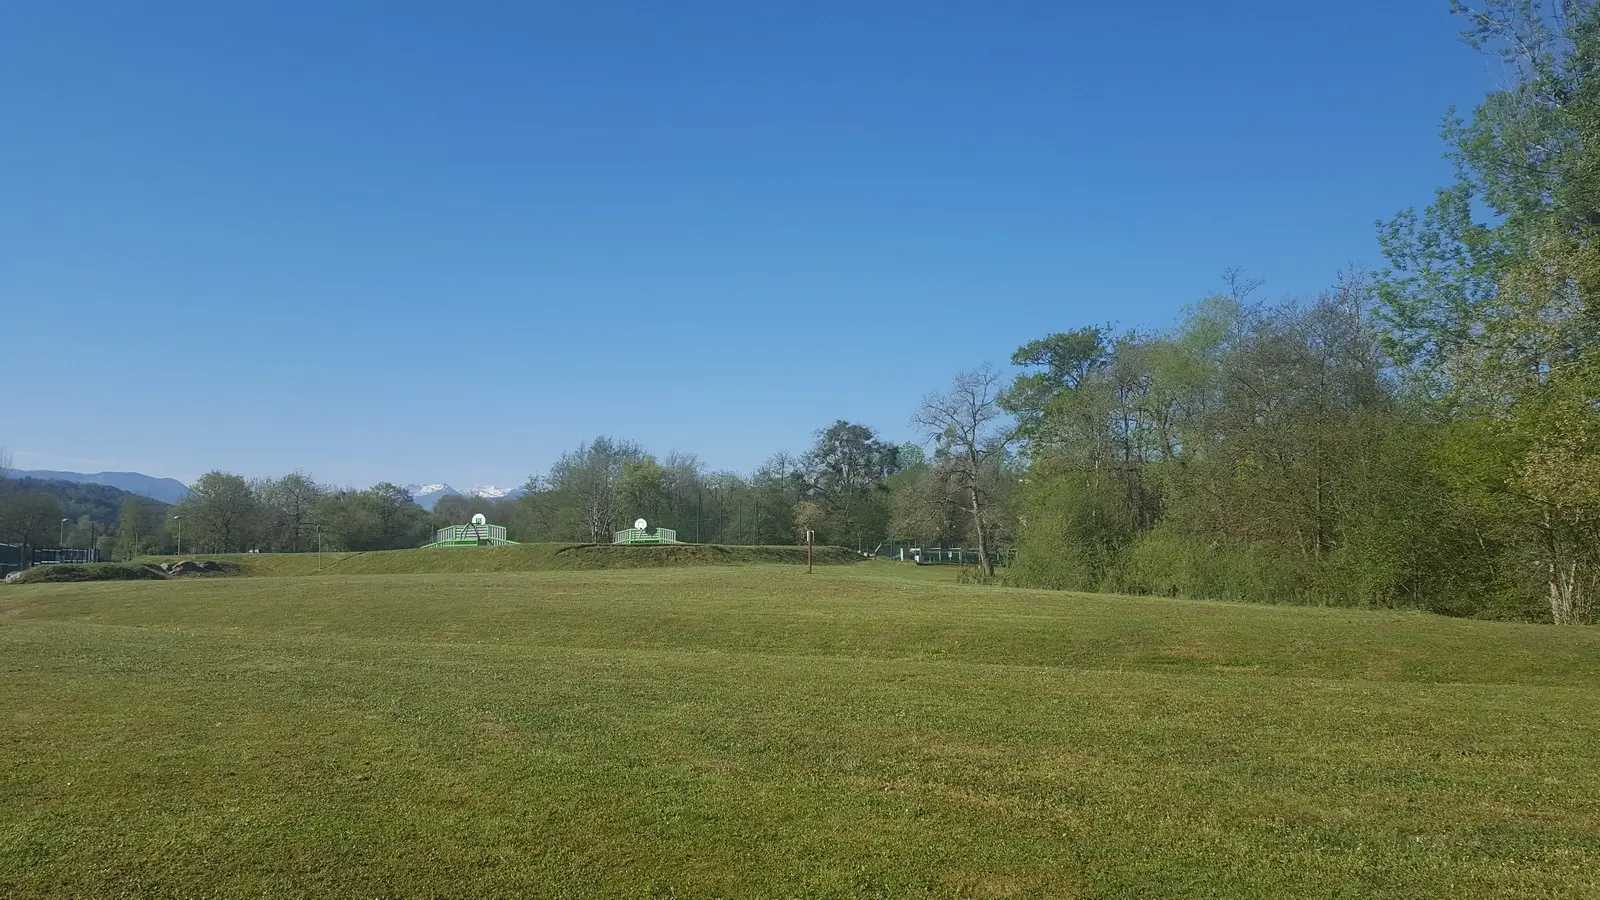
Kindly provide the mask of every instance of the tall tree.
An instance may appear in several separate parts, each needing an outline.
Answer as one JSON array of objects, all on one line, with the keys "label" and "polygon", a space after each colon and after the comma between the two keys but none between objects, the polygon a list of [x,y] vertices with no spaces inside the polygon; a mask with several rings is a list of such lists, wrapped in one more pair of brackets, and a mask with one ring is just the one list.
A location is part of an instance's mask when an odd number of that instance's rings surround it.
[{"label": "tall tree", "polygon": [[665,473],[653,457],[645,456],[639,459],[627,459],[622,462],[617,482],[617,496],[624,522],[632,521],[628,517],[638,518],[642,517],[651,522],[657,522],[666,498]]},{"label": "tall tree", "polygon": [[[1483,423],[1504,467],[1487,479],[1464,480],[1442,472],[1443,481],[1460,485],[1459,506],[1491,501],[1518,522],[1523,537],[1506,548],[1542,571],[1551,617],[1557,623],[1588,622],[1600,584],[1600,501],[1588,488],[1600,422],[1600,152],[1600,1],[1572,0],[1547,5],[1529,0],[1488,0],[1476,6],[1455,0],[1452,10],[1465,19],[1467,42],[1500,58],[1513,83],[1489,94],[1468,120],[1452,119],[1444,131],[1458,175],[1422,214],[1407,209],[1382,227],[1379,239],[1390,265],[1380,286],[1392,345],[1448,419]],[[1464,456],[1443,458],[1466,465]]]},{"label": "tall tree", "polygon": [[1072,331],[1052,334],[1024,345],[1013,354],[1011,364],[1025,369],[1001,399],[1002,407],[1017,419],[1019,435],[1032,438],[1043,438],[1047,409],[1061,397],[1083,386],[1093,373],[1108,361],[1111,351],[1106,342],[1111,329],[1102,327],[1084,327]]},{"label": "tall tree", "polygon": [[147,498],[129,495],[123,502],[119,510],[117,547],[120,555],[129,558],[158,549],[162,541],[162,528],[163,518],[161,505]]},{"label": "tall tree", "polygon": [[821,531],[830,543],[872,546],[885,537],[891,513],[887,501],[887,479],[900,470],[898,446],[882,441],[870,427],[840,420],[818,433],[817,441],[800,463],[804,498],[817,504],[822,512]]},{"label": "tall tree", "polygon": [[57,544],[63,511],[60,501],[52,495],[38,492],[28,492],[9,495],[0,506],[0,537],[9,541],[25,544],[34,547],[49,547]]},{"label": "tall tree", "polygon": [[773,545],[794,543],[803,540],[803,534],[796,536],[795,506],[800,500],[802,489],[798,461],[788,453],[778,452],[761,464],[751,478],[751,539],[753,543]]},{"label": "tall tree", "polygon": [[1393,399],[1372,318],[1367,281],[1353,276],[1309,303],[1252,304],[1249,282],[1234,272],[1228,293],[1199,302],[1171,333],[1076,334],[1077,355],[1022,353],[1016,358],[1035,362],[1001,399],[1027,422],[1022,450],[1029,463],[1019,524],[1019,554],[1012,578],[1045,586],[1267,599],[1292,595],[1388,596],[1393,580],[1350,588],[1336,576],[1336,567],[1362,568],[1349,562],[1353,522],[1377,520],[1366,507],[1381,460]]},{"label": "tall tree", "polygon": [[266,481],[259,486],[259,495],[268,515],[273,549],[297,552],[315,544],[313,512],[326,491],[304,472],[296,471],[279,479]]},{"label": "tall tree", "polygon": [[326,541],[335,548],[354,551],[405,549],[420,546],[429,536],[430,519],[427,511],[418,506],[405,488],[385,482],[364,490],[339,490],[328,492],[315,508],[314,517]]},{"label": "tall tree", "polygon": [[990,507],[995,457],[1004,455],[1010,436],[998,424],[1004,414],[997,401],[1001,390],[1001,374],[988,364],[979,368],[959,374],[946,392],[927,394],[912,421],[935,447],[934,470],[942,481],[964,498],[984,576],[994,577],[994,562],[991,556],[992,513]]},{"label": "tall tree", "polygon": [[616,488],[625,462],[642,460],[646,454],[635,444],[602,436],[560,457],[552,467],[548,480],[555,512],[567,525],[567,533],[562,537],[584,539],[596,542],[609,542],[622,519]]},{"label": "tall tree", "polygon": [[241,552],[252,548],[261,531],[262,511],[256,494],[243,476],[219,471],[212,471],[202,476],[190,487],[188,496],[174,509],[174,515],[183,516],[183,532],[186,544],[191,547],[214,553]]},{"label": "tall tree", "polygon": [[368,515],[374,527],[373,537],[378,549],[403,549],[417,546],[426,538],[429,521],[426,511],[415,503],[411,494],[406,488],[387,482],[382,482],[359,494],[358,503]]}]

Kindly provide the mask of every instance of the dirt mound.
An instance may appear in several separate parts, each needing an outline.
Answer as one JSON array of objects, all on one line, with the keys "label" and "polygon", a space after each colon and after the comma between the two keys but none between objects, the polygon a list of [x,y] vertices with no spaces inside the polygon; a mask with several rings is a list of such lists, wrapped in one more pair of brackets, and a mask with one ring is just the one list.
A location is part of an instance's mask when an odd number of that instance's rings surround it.
[{"label": "dirt mound", "polygon": [[186,559],[175,562],[165,562],[158,564],[161,571],[169,576],[218,575],[230,575],[239,573],[241,567],[236,564],[222,562],[215,560],[200,560]]},{"label": "dirt mound", "polygon": [[127,563],[93,563],[89,564],[54,564],[38,566],[19,573],[13,573],[16,577],[14,581],[11,576],[7,576],[7,583],[27,584],[98,581],[163,580],[167,576],[156,567]]}]

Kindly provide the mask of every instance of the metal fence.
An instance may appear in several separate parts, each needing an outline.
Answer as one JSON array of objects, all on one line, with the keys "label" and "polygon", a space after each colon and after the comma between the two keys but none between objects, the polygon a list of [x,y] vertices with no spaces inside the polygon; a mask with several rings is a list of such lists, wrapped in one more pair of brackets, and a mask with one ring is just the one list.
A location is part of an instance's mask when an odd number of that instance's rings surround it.
[{"label": "metal fence", "polygon": [[27,569],[37,565],[64,563],[95,563],[101,561],[100,552],[95,549],[63,548],[34,548],[21,544],[0,544],[0,577],[13,572]]},{"label": "metal fence", "polygon": [[[881,543],[874,551],[874,556],[925,565],[977,565],[982,557],[978,550],[971,548],[943,548],[914,546],[897,542]],[[1009,560],[1009,553],[998,549],[991,549],[988,554],[995,565],[1006,565]]]},{"label": "metal fence", "polygon": [[679,543],[676,530],[658,527],[652,532],[648,529],[632,528],[614,532],[614,544],[642,544]]}]

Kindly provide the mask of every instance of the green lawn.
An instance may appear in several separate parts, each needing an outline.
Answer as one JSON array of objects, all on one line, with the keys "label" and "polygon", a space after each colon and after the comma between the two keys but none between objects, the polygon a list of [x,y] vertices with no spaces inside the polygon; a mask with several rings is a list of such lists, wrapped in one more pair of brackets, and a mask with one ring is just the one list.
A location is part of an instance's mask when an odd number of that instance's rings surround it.
[{"label": "green lawn", "polygon": [[949,573],[870,563],[817,570],[759,566],[419,575],[319,575],[0,587],[0,897],[906,897],[1600,897],[1600,630],[1462,621],[1418,615],[1088,596],[957,586]]}]

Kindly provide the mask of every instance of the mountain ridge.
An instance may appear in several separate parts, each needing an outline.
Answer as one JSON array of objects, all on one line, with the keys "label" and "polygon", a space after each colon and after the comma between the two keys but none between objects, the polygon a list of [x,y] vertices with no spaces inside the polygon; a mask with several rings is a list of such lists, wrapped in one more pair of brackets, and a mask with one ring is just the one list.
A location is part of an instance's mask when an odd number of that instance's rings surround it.
[{"label": "mountain ridge", "polygon": [[481,485],[465,490],[455,488],[446,482],[424,484],[412,484],[404,486],[412,493],[414,502],[426,509],[432,510],[440,498],[451,494],[469,497],[478,497],[491,500],[510,499],[517,499],[525,493],[524,488],[501,488],[490,485]]},{"label": "mountain ridge", "polygon": [[183,482],[170,478],[160,478],[135,472],[110,472],[84,473],[50,470],[19,470],[9,472],[11,478],[31,478],[44,481],[63,481],[81,484],[96,484],[111,487],[168,504],[175,504],[188,495],[188,487]]},{"label": "mountain ridge", "polygon": [[[188,486],[176,479],[151,476],[136,472],[108,472],[86,473],[52,470],[30,470],[16,469],[7,473],[10,478],[101,485],[158,501],[168,505],[175,505],[189,494]],[[441,497],[452,494],[496,500],[519,498],[525,492],[522,487],[504,488],[492,485],[478,485],[468,489],[458,489],[445,482],[405,485],[417,504],[430,511]]]}]

